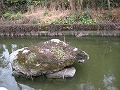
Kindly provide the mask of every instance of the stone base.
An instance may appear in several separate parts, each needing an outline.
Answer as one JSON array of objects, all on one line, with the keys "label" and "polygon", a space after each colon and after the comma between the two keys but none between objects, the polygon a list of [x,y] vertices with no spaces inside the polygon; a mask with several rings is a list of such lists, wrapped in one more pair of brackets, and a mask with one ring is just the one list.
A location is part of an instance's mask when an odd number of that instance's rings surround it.
[{"label": "stone base", "polygon": [[73,67],[69,68],[66,68],[60,71],[56,72],[52,74],[47,74],[46,77],[49,78],[64,78],[62,79],[66,78],[70,78],[74,76],[76,71],[77,70]]}]

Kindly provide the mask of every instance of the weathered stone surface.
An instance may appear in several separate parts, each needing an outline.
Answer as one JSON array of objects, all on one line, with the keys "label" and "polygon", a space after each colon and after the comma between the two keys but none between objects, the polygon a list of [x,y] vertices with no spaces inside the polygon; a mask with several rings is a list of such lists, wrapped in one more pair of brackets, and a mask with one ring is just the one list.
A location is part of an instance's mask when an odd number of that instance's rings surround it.
[{"label": "weathered stone surface", "polygon": [[73,67],[69,68],[66,68],[57,72],[50,74],[46,75],[46,77],[51,78],[64,78],[62,79],[66,78],[70,78],[74,76],[76,71],[77,70]]},{"label": "weathered stone surface", "polygon": [[[72,65],[75,61],[79,62],[83,62],[89,59],[89,58],[88,54],[83,51],[78,50],[78,48],[70,46],[71,45],[64,43],[66,42],[61,41],[58,39],[54,39],[41,43],[28,47],[27,47],[20,49],[17,50],[12,53],[11,53],[10,57],[10,61],[12,65],[13,70],[18,73],[28,76],[38,76],[42,74],[48,74],[46,75],[57,72],[65,68],[68,66]],[[67,76],[64,77],[72,77],[67,75],[69,73],[66,73]],[[71,69],[69,70],[73,70],[75,74],[75,70]]]}]

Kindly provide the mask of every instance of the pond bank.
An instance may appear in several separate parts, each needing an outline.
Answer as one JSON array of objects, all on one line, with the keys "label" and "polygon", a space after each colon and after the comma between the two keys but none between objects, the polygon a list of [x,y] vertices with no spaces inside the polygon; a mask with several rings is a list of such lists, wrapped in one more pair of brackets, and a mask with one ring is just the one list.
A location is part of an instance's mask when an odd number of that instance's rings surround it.
[{"label": "pond bank", "polygon": [[10,37],[19,36],[17,37],[26,36],[57,36],[66,35],[70,35],[78,37],[85,36],[97,36],[95,35],[100,36],[120,36],[120,23],[107,23],[105,24],[86,25],[80,25],[76,24],[70,25],[66,24],[62,25],[48,25],[44,26],[36,25],[24,24],[8,25],[0,25],[0,36],[6,36]]}]

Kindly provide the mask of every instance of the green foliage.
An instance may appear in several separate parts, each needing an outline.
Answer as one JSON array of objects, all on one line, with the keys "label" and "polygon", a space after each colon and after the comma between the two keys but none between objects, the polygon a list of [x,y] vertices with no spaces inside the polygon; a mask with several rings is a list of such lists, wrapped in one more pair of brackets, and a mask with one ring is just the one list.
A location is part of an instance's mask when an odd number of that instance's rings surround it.
[{"label": "green foliage", "polygon": [[12,17],[16,19],[20,19],[22,16],[23,15],[19,12],[12,15]]},{"label": "green foliage", "polygon": [[25,0],[28,2],[26,3],[30,3],[34,0]]},{"label": "green foliage", "polygon": [[11,13],[7,12],[4,14],[3,13],[3,17],[5,18],[9,18],[13,15]]},{"label": "green foliage", "polygon": [[[39,5],[43,7],[48,7],[48,4],[52,3],[52,2],[56,2],[57,0],[2,0],[4,4],[5,3],[6,6],[10,6],[11,7],[11,6],[17,7],[17,8],[21,9],[22,12],[22,9],[21,8],[23,8],[21,6],[23,6],[23,3],[25,6],[27,6],[32,4],[32,5],[35,5],[36,6],[36,5]],[[83,5],[82,5],[83,10],[85,8],[88,6],[89,8],[108,8],[108,0],[91,0],[91,1],[88,1],[88,0],[83,0],[83,3],[82,3]],[[109,2],[112,7],[120,7],[120,3],[119,0],[110,0],[110,2]],[[69,3],[68,0],[64,0],[64,1],[62,1],[63,5],[63,7],[68,9],[69,8]],[[81,2],[79,0],[74,0],[75,2],[73,2],[74,8],[76,8],[77,9],[78,7],[80,7],[80,4],[79,3]],[[56,3],[56,6],[58,3]],[[59,2],[61,2],[60,0]],[[20,6],[21,8],[19,8]],[[60,4],[60,3],[59,3]],[[24,7],[23,7],[24,8]]]},{"label": "green foliage", "polygon": [[22,18],[22,14],[20,12],[16,13],[7,12],[3,14],[3,17],[9,19],[18,19]]},{"label": "green foliage", "polygon": [[79,22],[77,23],[82,24],[95,24],[96,22],[96,20],[91,18],[92,17],[88,14],[83,12],[83,13],[80,14],[78,18],[79,20]]},{"label": "green foliage", "polygon": [[59,19],[51,23],[52,24],[95,24],[96,22],[96,20],[92,19],[90,15],[86,13],[82,12],[84,13],[78,14],[79,13],[74,13],[74,14],[62,19]]},{"label": "green foliage", "polygon": [[36,7],[38,5],[41,4],[41,1],[35,0],[33,2],[33,3]]}]

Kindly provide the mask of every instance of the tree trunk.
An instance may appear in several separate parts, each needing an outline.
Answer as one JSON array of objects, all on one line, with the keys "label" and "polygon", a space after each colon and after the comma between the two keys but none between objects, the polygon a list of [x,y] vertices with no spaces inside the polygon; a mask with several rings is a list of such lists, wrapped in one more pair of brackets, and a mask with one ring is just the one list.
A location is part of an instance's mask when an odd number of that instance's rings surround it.
[{"label": "tree trunk", "polygon": [[110,0],[107,0],[108,8],[109,11],[110,9]]},{"label": "tree trunk", "polygon": [[4,8],[3,10],[4,6],[3,0],[1,0],[0,3],[0,19],[2,15]]}]

